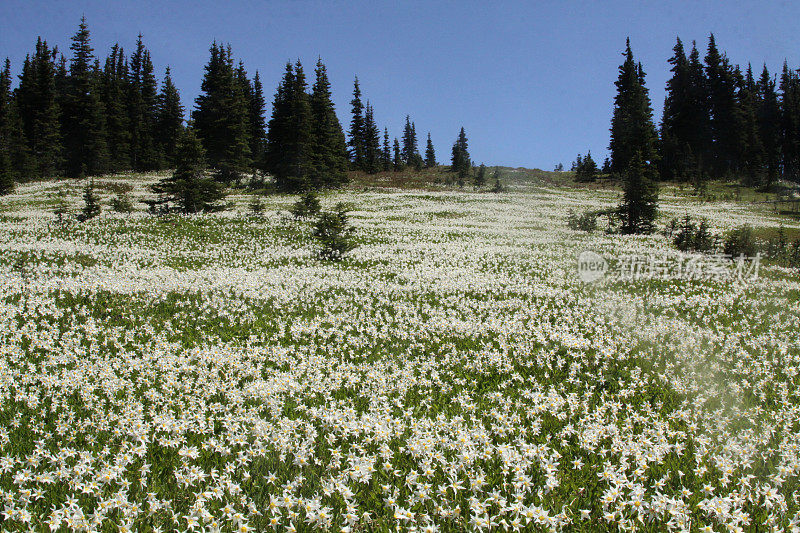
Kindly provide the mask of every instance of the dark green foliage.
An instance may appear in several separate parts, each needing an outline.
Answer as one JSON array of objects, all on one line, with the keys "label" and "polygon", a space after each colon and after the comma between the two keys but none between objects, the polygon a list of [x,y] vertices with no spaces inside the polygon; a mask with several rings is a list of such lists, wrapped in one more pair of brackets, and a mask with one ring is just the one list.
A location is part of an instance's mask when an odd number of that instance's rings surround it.
[{"label": "dark green foliage", "polygon": [[154,70],[149,51],[144,46],[141,33],[138,35],[135,53],[131,56],[128,89],[128,107],[131,143],[131,164],[134,169],[143,171],[159,169],[161,165],[160,154],[156,137],[158,104],[156,80],[154,74]]},{"label": "dark green foliage", "polygon": [[84,205],[81,212],[78,216],[78,221],[83,222],[99,216],[101,209],[100,203],[94,185],[94,179],[91,179],[84,189],[84,196],[83,194]]},{"label": "dark green foliage", "polygon": [[249,210],[252,216],[259,217],[263,215],[265,209],[265,205],[260,195],[254,195],[251,201],[248,205]]},{"label": "dark green foliage", "polygon": [[151,187],[151,191],[157,195],[156,199],[146,201],[152,212],[163,213],[176,211],[188,214],[209,211],[218,211],[224,207],[219,203],[225,196],[222,184],[212,178],[206,177],[205,172],[206,165],[204,149],[199,139],[192,128],[188,128],[183,131],[179,140],[175,157],[176,161],[176,168],[172,176],[164,179]]},{"label": "dark green foliage", "polygon": [[32,170],[37,177],[49,177],[58,173],[62,165],[59,110],[56,100],[55,65],[54,51],[49,48],[46,42],[38,38],[33,58],[26,57],[16,94],[17,106],[22,123],[23,132]]},{"label": "dark green foliage", "polygon": [[320,202],[317,196],[313,191],[309,190],[302,194],[296,203],[292,207],[290,211],[296,219],[305,219],[315,217],[320,213],[321,207]]},{"label": "dark green foliage", "polygon": [[130,213],[134,211],[134,207],[132,202],[130,198],[127,193],[123,192],[111,198],[110,203],[111,207],[114,212],[121,213]]},{"label": "dark green foliage", "polygon": [[108,163],[108,149],[106,141],[104,110],[100,96],[100,77],[94,65],[93,49],[90,44],[90,35],[84,16],[81,20],[78,32],[73,36],[71,48],[73,55],[70,61],[64,108],[64,133],[63,137],[66,151],[66,174],[71,177],[78,177],[84,167],[87,175],[95,175],[106,172]]},{"label": "dark green foliage", "polygon": [[473,183],[476,189],[482,188],[485,184],[486,180],[486,167],[482,162],[475,175]]},{"label": "dark green foliage", "polygon": [[0,73],[0,195],[4,195],[13,191],[14,187],[14,170],[12,158],[12,153],[13,139],[19,137],[18,134],[12,137],[15,133],[12,126],[15,121],[12,97],[10,90],[11,77],[10,66],[10,61],[6,59],[4,68]]},{"label": "dark green foliage", "polygon": [[500,174],[499,169],[495,168],[493,175],[493,184],[491,190],[491,192],[495,193],[499,193],[504,191],[504,187],[502,185],[500,181]]},{"label": "dark green foliage", "polygon": [[645,160],[640,153],[636,152],[630,162],[624,177],[624,190],[622,203],[618,209],[620,219],[622,223],[621,229],[623,233],[630,234],[648,233],[652,232],[657,212],[658,188],[656,179],[657,175],[653,164]]},{"label": "dark green foliage", "polygon": [[194,126],[206,152],[208,164],[214,169],[216,178],[225,183],[237,182],[250,167],[251,161],[250,157],[248,109],[249,105],[243,84],[235,75],[231,47],[224,48],[214,42],[210,49],[211,56],[206,66],[200,94],[195,101],[195,109],[192,114]]},{"label": "dark green foliage", "polygon": [[346,143],[342,127],[335,112],[335,107],[331,98],[330,84],[325,66],[319,58],[315,71],[315,80],[310,98],[312,131],[313,137],[311,158],[313,167],[310,180],[312,187],[335,187],[346,183],[347,179],[346,173],[348,164]]},{"label": "dark green foliage", "polygon": [[672,239],[677,249],[684,252],[708,252],[716,249],[716,243],[714,237],[710,234],[706,220],[702,219],[698,226],[689,215],[686,215],[678,227],[676,220],[671,224],[679,228]]},{"label": "dark green foliage", "polygon": [[800,182],[800,76],[797,71],[789,70],[788,65],[784,63],[780,84],[780,94],[781,112],[780,123],[781,131],[782,173],[785,178]]},{"label": "dark green foliage", "polygon": [[417,143],[417,138],[414,123],[410,122],[410,117],[407,114],[402,141],[402,156],[405,164],[411,166],[417,166],[417,160],[419,155]]},{"label": "dark green foliage", "polygon": [[425,168],[432,168],[437,165],[434,147],[432,143],[430,133],[428,133],[427,138],[427,142],[425,156]]},{"label": "dark green foliage", "polygon": [[781,124],[780,120],[781,112],[776,91],[776,83],[770,76],[765,64],[757,85],[758,99],[758,108],[757,112],[758,132],[761,143],[765,169],[765,177],[762,185],[769,188],[777,181],[779,173],[781,154]]},{"label": "dark green foliage", "polygon": [[644,84],[644,73],[641,65],[634,62],[629,39],[626,43],[625,60],[619,68],[619,76],[615,84],[617,91],[614,103],[614,110],[611,125],[611,140],[609,148],[611,153],[611,167],[613,172],[620,173],[627,172],[636,153],[646,162],[656,161],[656,133],[652,118],[652,111],[647,89]]},{"label": "dark green foliage", "polygon": [[459,134],[452,148],[451,165],[450,171],[457,173],[458,182],[463,185],[471,169],[472,164],[468,150],[468,143],[464,128],[461,127]]},{"label": "dark green foliage", "polygon": [[258,70],[256,72],[250,87],[248,107],[249,135],[250,150],[254,167],[263,169],[265,164],[266,133],[265,110],[265,100],[263,94],[263,89]]},{"label": "dark green foliage", "polygon": [[382,164],[382,170],[385,172],[392,170],[392,156],[391,147],[389,139],[388,129],[386,127],[384,130],[383,145],[381,158]]},{"label": "dark green foliage", "polygon": [[[673,50],[674,54],[670,60],[672,76],[668,82],[661,129],[660,162],[661,176],[665,179],[690,179],[699,168],[695,155],[701,144],[697,142],[697,114],[706,115],[703,97],[697,100],[698,96],[704,94],[704,77],[697,50],[693,48],[693,59],[698,64],[691,64],[685,54],[681,40],[679,38]],[[699,79],[696,72],[691,69],[699,69]]]},{"label": "dark green foliage", "polygon": [[749,64],[744,79],[739,79],[739,90],[737,96],[737,103],[740,115],[742,130],[740,138],[740,146],[738,156],[738,168],[743,177],[744,184],[751,187],[756,187],[762,183],[762,171],[764,167],[764,151],[760,136],[759,128],[758,113],[760,105],[756,83],[754,79],[751,66]]},{"label": "dark green foliage", "polygon": [[580,215],[575,214],[571,209],[567,219],[567,224],[570,229],[578,231],[592,232],[596,230],[597,226],[597,222],[598,212],[594,211],[587,211]]},{"label": "dark green foliage", "polygon": [[554,168],[554,172],[563,172],[564,168],[564,167],[563,163],[558,163]]},{"label": "dark green foliage", "polygon": [[[601,171],[602,174],[609,174],[611,171],[611,166],[610,159],[611,158],[607,157],[604,160],[603,165]],[[562,168],[563,170],[563,165]]]},{"label": "dark green foliage", "polygon": [[105,62],[102,85],[105,110],[107,137],[109,152],[109,170],[115,172],[131,169],[131,127],[127,99],[130,95],[128,87],[128,67],[122,48],[115,44]]},{"label": "dark green foliage", "polygon": [[179,93],[172,81],[169,67],[167,67],[158,100],[157,124],[158,128],[158,141],[165,164],[169,167],[174,166],[178,142],[183,130],[184,112]]},{"label": "dark green foliage", "polygon": [[748,225],[743,225],[730,232],[726,237],[724,244],[724,254],[731,256],[733,259],[742,255],[748,257],[753,257],[757,255],[759,251],[752,228]]},{"label": "dark green foliage", "polygon": [[346,207],[341,203],[336,205],[333,211],[320,213],[313,230],[313,235],[319,244],[318,255],[320,259],[328,261],[340,261],[346,253],[355,247],[352,237],[356,229],[349,224]]},{"label": "dark green foliage", "polygon": [[349,133],[350,161],[353,169],[364,169],[365,161],[365,148],[364,119],[364,106],[361,100],[361,92],[357,76],[354,82],[353,98],[351,101],[352,110],[351,111],[352,116]]},{"label": "dark green foliage", "polygon": [[363,127],[364,155],[363,170],[370,174],[376,173],[382,170],[381,151],[379,131],[374,119],[374,112],[372,106],[367,102],[365,109],[365,114]]},{"label": "dark green foliage", "polygon": [[53,213],[56,217],[56,219],[59,224],[63,223],[65,218],[69,213],[69,205],[67,201],[67,191],[62,187],[54,196],[55,204],[53,209]]},{"label": "dark green foliage", "polygon": [[576,174],[575,179],[580,182],[592,182],[597,178],[598,170],[597,166],[591,155],[590,151],[584,159],[579,154],[575,169]]},{"label": "dark green foliage", "polygon": [[404,165],[403,161],[399,141],[395,137],[393,145],[393,171],[402,171],[405,165]]}]

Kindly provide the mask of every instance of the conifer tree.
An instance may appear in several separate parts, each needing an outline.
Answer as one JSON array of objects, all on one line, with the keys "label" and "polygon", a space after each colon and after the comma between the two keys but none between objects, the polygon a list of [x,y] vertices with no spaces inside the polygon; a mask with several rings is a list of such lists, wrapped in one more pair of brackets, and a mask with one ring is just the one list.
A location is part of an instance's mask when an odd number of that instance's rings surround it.
[{"label": "conifer tree", "polygon": [[474,178],[474,186],[477,190],[481,188],[485,185],[486,179],[486,167],[482,162],[478,169]]},{"label": "conifer tree", "polygon": [[626,42],[625,60],[619,68],[619,76],[615,84],[617,88],[611,125],[611,139],[610,146],[612,170],[617,173],[625,172],[630,165],[633,155],[637,153],[646,161],[656,161],[656,133],[652,118],[652,111],[647,90],[644,85],[644,74],[641,64],[635,64],[629,38]]},{"label": "conifer tree", "polygon": [[393,167],[394,171],[398,172],[403,170],[404,166],[399,140],[395,137],[393,144]]},{"label": "conifer tree", "polygon": [[598,170],[597,166],[591,155],[591,151],[589,151],[586,157],[582,158],[582,160],[579,154],[579,162],[576,167],[576,174],[575,179],[579,182],[589,182],[593,181],[597,178]]},{"label": "conifer tree", "polygon": [[383,143],[382,158],[381,156],[382,164],[382,169],[385,173],[392,169],[392,156],[391,147],[389,139],[388,128],[384,129]]},{"label": "conifer tree", "polygon": [[618,211],[622,222],[621,232],[629,234],[648,233],[652,232],[657,212],[658,189],[657,182],[657,174],[654,164],[644,159],[638,151],[633,154],[627,171],[624,176],[623,199]]},{"label": "conifer tree", "polygon": [[6,59],[3,70],[0,73],[0,196],[7,194],[13,191],[14,185],[14,177],[12,163],[12,111],[13,102],[10,88],[11,84],[11,68],[9,59]]},{"label": "conifer tree", "polygon": [[258,70],[255,72],[250,91],[250,96],[248,109],[249,121],[249,136],[251,156],[255,168],[263,169],[265,163],[264,159],[265,155],[266,135],[265,108],[265,100],[263,94],[263,89]]},{"label": "conifer tree", "polygon": [[98,216],[101,211],[100,201],[95,190],[94,179],[93,177],[85,187],[83,196],[84,202],[84,206],[80,215],[78,215],[78,219],[80,222],[84,222]]},{"label": "conifer tree", "polygon": [[341,124],[338,119],[331,96],[330,85],[325,65],[319,57],[315,70],[315,80],[310,99],[312,142],[311,150],[312,166],[309,185],[314,188],[340,186],[347,181],[348,156],[345,139]]},{"label": "conifer tree", "polygon": [[90,44],[90,34],[84,17],[82,17],[78,32],[72,38],[71,50],[73,54],[69,67],[68,85],[65,106],[65,128],[64,141],[66,156],[66,172],[69,177],[79,177],[84,169],[87,175],[98,175],[107,169],[108,155],[104,115],[97,76],[93,66],[93,50]]},{"label": "conifer tree", "polygon": [[55,67],[54,51],[49,48],[46,41],[38,38],[34,58],[26,58],[17,94],[17,108],[21,117],[27,152],[30,156],[32,169],[36,176],[41,177],[53,176],[60,170],[62,161],[59,116],[59,110],[56,100]]},{"label": "conifer tree", "polygon": [[142,35],[138,34],[136,49],[131,57],[128,90],[128,105],[131,146],[131,164],[134,169],[143,171],[161,168],[161,160],[156,135],[158,105],[157,90],[157,85],[150,53],[144,45]]},{"label": "conifer tree", "polygon": [[103,101],[105,108],[106,126],[108,138],[109,156],[109,169],[115,172],[131,169],[131,131],[126,101],[128,94],[128,68],[123,49],[116,43],[112,48],[111,54],[106,58],[103,74]]},{"label": "conifer tree", "polygon": [[350,160],[354,169],[363,169],[365,165],[365,149],[364,120],[364,107],[361,98],[361,92],[357,76],[354,82],[353,98],[351,101],[352,110],[351,111],[352,116],[349,133]]},{"label": "conifer tree", "polygon": [[696,43],[693,41],[688,60],[688,82],[687,95],[683,105],[689,126],[686,133],[690,152],[688,156],[689,164],[694,163],[694,168],[689,167],[689,177],[699,181],[708,170],[711,159],[711,137],[710,114],[708,99],[707,81]]},{"label": "conifer tree", "polygon": [[776,91],[776,83],[771,77],[765,64],[757,85],[759,107],[757,113],[759,136],[761,140],[766,174],[763,185],[768,188],[776,182],[779,174],[781,150],[781,134],[780,127],[781,112]]},{"label": "conifer tree", "polygon": [[248,129],[248,102],[243,88],[234,71],[232,53],[230,47],[225,48],[213,42],[210,51],[210,59],[206,66],[201,88],[202,93],[195,99],[195,108],[192,114],[196,134],[200,139],[206,152],[207,162],[215,171],[216,178],[226,183],[238,180],[251,165]]},{"label": "conifer tree", "polygon": [[737,105],[741,115],[742,133],[740,137],[741,147],[739,155],[740,170],[743,174],[743,180],[745,185],[753,187],[760,185],[764,166],[764,151],[760,136],[758,120],[758,110],[760,106],[758,99],[758,91],[751,67],[749,64],[744,80],[739,80],[739,88],[737,96]]},{"label": "conifer tree", "polygon": [[381,151],[379,131],[374,119],[374,112],[372,106],[367,102],[365,109],[365,115],[363,128],[364,136],[364,169],[367,173],[372,174],[379,172],[382,168],[381,157]]},{"label": "conifer tree", "polygon": [[187,214],[219,210],[224,207],[218,203],[225,197],[223,185],[214,179],[205,175],[206,166],[203,145],[191,127],[183,129],[179,139],[175,156],[176,168],[172,176],[165,178],[150,188],[157,195],[157,199],[145,201],[150,205],[151,211],[158,212],[178,211]]},{"label": "conifer tree", "polygon": [[418,152],[415,128],[408,115],[407,114],[405,128],[404,126],[402,153],[403,159],[405,164],[410,165],[414,165],[414,157]]},{"label": "conifer tree", "polygon": [[434,147],[431,140],[430,131],[427,136],[427,141],[425,157],[425,166],[428,168],[433,168],[437,165]]},{"label": "conifer tree", "polygon": [[464,128],[461,127],[459,134],[454,144],[452,149],[451,166],[450,171],[458,173],[458,181],[463,184],[470,170],[472,165],[468,150],[468,143]]},{"label": "conifer tree", "polygon": [[674,54],[669,60],[672,76],[667,84],[661,131],[660,155],[661,175],[663,179],[688,178],[696,168],[691,145],[695,118],[692,114],[696,105],[692,100],[692,92],[689,61],[686,55],[681,41],[679,37],[673,50]]},{"label": "conifer tree", "polygon": [[165,164],[170,167],[174,167],[178,141],[183,131],[184,109],[180,99],[180,95],[171,78],[170,68],[167,67],[158,100],[157,125],[160,151],[163,155]]},{"label": "conifer tree", "polygon": [[780,98],[781,116],[780,120],[781,132],[782,173],[785,178],[796,181],[800,178],[800,79],[796,72],[789,70],[788,64],[784,63],[780,84]]}]

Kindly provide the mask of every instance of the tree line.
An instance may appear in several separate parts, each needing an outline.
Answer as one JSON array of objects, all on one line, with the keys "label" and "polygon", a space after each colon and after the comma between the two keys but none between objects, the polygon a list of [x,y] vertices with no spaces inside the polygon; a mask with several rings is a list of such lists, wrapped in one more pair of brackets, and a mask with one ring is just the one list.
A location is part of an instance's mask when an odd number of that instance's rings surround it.
[{"label": "tree line", "polygon": [[[388,127],[380,131],[371,102],[363,102],[359,82],[355,78],[348,140],[335,112],[326,68],[321,59],[317,61],[310,90],[301,62],[288,63],[274,97],[271,115],[267,121],[262,83],[258,71],[250,78],[241,60],[236,64],[230,46],[212,43],[199,94],[186,125],[180,95],[167,68],[159,86],[149,51],[139,34],[134,52],[128,56],[120,45],[115,43],[102,65],[93,50],[86,20],[82,18],[77,33],[71,38],[70,59],[39,37],[34,52],[25,58],[17,87],[12,90],[11,62],[7,59],[0,74],[0,194],[11,190],[14,182],[54,176],[79,177],[126,171],[156,171],[181,166],[177,150],[182,146],[190,151],[183,160],[201,161],[213,171],[214,179],[223,184],[238,182],[248,172],[270,173],[279,189],[288,191],[339,186],[346,182],[348,169],[370,173],[435,167],[438,163],[429,132],[424,157],[419,152],[415,123],[407,116],[402,138],[390,145]],[[453,171],[463,173],[469,160],[463,128],[454,146]],[[182,140],[185,128],[192,129],[192,137]],[[197,146],[195,136],[203,154],[193,153]]]}]

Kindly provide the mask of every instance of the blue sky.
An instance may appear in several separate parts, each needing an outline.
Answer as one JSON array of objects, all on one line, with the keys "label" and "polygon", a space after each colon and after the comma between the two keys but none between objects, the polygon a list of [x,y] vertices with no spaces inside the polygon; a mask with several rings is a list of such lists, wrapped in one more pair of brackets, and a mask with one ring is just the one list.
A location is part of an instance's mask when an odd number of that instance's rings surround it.
[{"label": "blue sky", "polygon": [[231,44],[235,58],[243,60],[249,73],[260,72],[269,104],[287,60],[301,60],[309,74],[318,56],[326,62],[340,119],[347,128],[353,77],[358,75],[364,96],[372,102],[379,125],[388,127],[392,137],[400,136],[406,113],[415,121],[422,152],[427,132],[431,132],[439,160],[446,162],[460,126],[465,126],[473,160],[491,165],[526,166],[550,170],[557,162],[567,163],[590,148],[599,162],[606,154],[616,75],[626,37],[630,36],[636,60],[643,62],[657,122],[660,118],[672,46],[679,35],[688,47],[696,39],[704,56],[709,32],[734,63],[752,62],[758,73],[765,62],[772,72],[778,72],[785,58],[793,68],[800,68],[800,2],[792,1],[574,1],[436,1],[418,2],[279,0],[243,1],[60,1],[4,0],[0,5],[0,57],[9,56],[16,74],[39,35],[66,51],[82,14],[86,15],[97,56],[104,57],[115,42],[132,51],[137,33],[142,32],[160,78],[168,64],[187,108],[193,106],[212,39]]}]

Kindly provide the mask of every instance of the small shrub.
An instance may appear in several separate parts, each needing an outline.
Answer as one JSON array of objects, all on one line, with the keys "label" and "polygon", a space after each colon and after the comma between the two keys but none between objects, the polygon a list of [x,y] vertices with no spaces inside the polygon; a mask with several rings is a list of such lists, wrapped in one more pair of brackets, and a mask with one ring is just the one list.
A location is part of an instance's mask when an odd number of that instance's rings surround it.
[{"label": "small shrub", "polygon": [[311,218],[319,214],[321,209],[319,199],[313,191],[307,191],[301,195],[297,202],[293,205],[290,211],[296,219],[304,219]]},{"label": "small shrub", "polygon": [[570,229],[578,231],[592,232],[596,230],[597,226],[597,219],[598,213],[594,211],[587,211],[580,215],[576,215],[573,211],[570,211],[567,221],[567,224]]},{"label": "small shrub", "polygon": [[673,241],[676,247],[681,251],[686,252],[690,251],[699,252],[708,252],[716,248],[716,240],[709,230],[706,219],[701,220],[698,226],[688,214],[684,218],[674,235]]},{"label": "small shrub", "polygon": [[314,226],[313,235],[320,245],[318,255],[321,259],[331,261],[338,261],[342,259],[343,255],[354,248],[355,244],[352,239],[355,228],[349,225],[346,207],[340,203],[330,212],[321,212]]},{"label": "small shrub", "polygon": [[110,201],[111,207],[114,212],[121,213],[130,213],[134,211],[134,207],[132,202],[130,198],[127,193],[122,192],[112,197]]},{"label": "small shrub", "polygon": [[69,214],[69,206],[67,200],[67,191],[62,187],[55,196],[55,205],[53,209],[53,213],[56,217],[58,223],[63,224],[65,216]]},{"label": "small shrub", "polygon": [[248,206],[251,215],[257,217],[261,217],[265,210],[265,205],[262,200],[260,196],[256,195],[251,201]]},{"label": "small shrub", "polygon": [[99,199],[95,191],[93,178],[86,187],[84,191],[84,206],[81,213],[77,216],[80,222],[84,222],[93,218],[99,215],[101,210]]},{"label": "small shrub", "polygon": [[732,257],[738,257],[742,255],[749,257],[756,256],[759,251],[752,229],[749,225],[744,225],[732,231],[727,237],[724,244],[724,253]]}]

